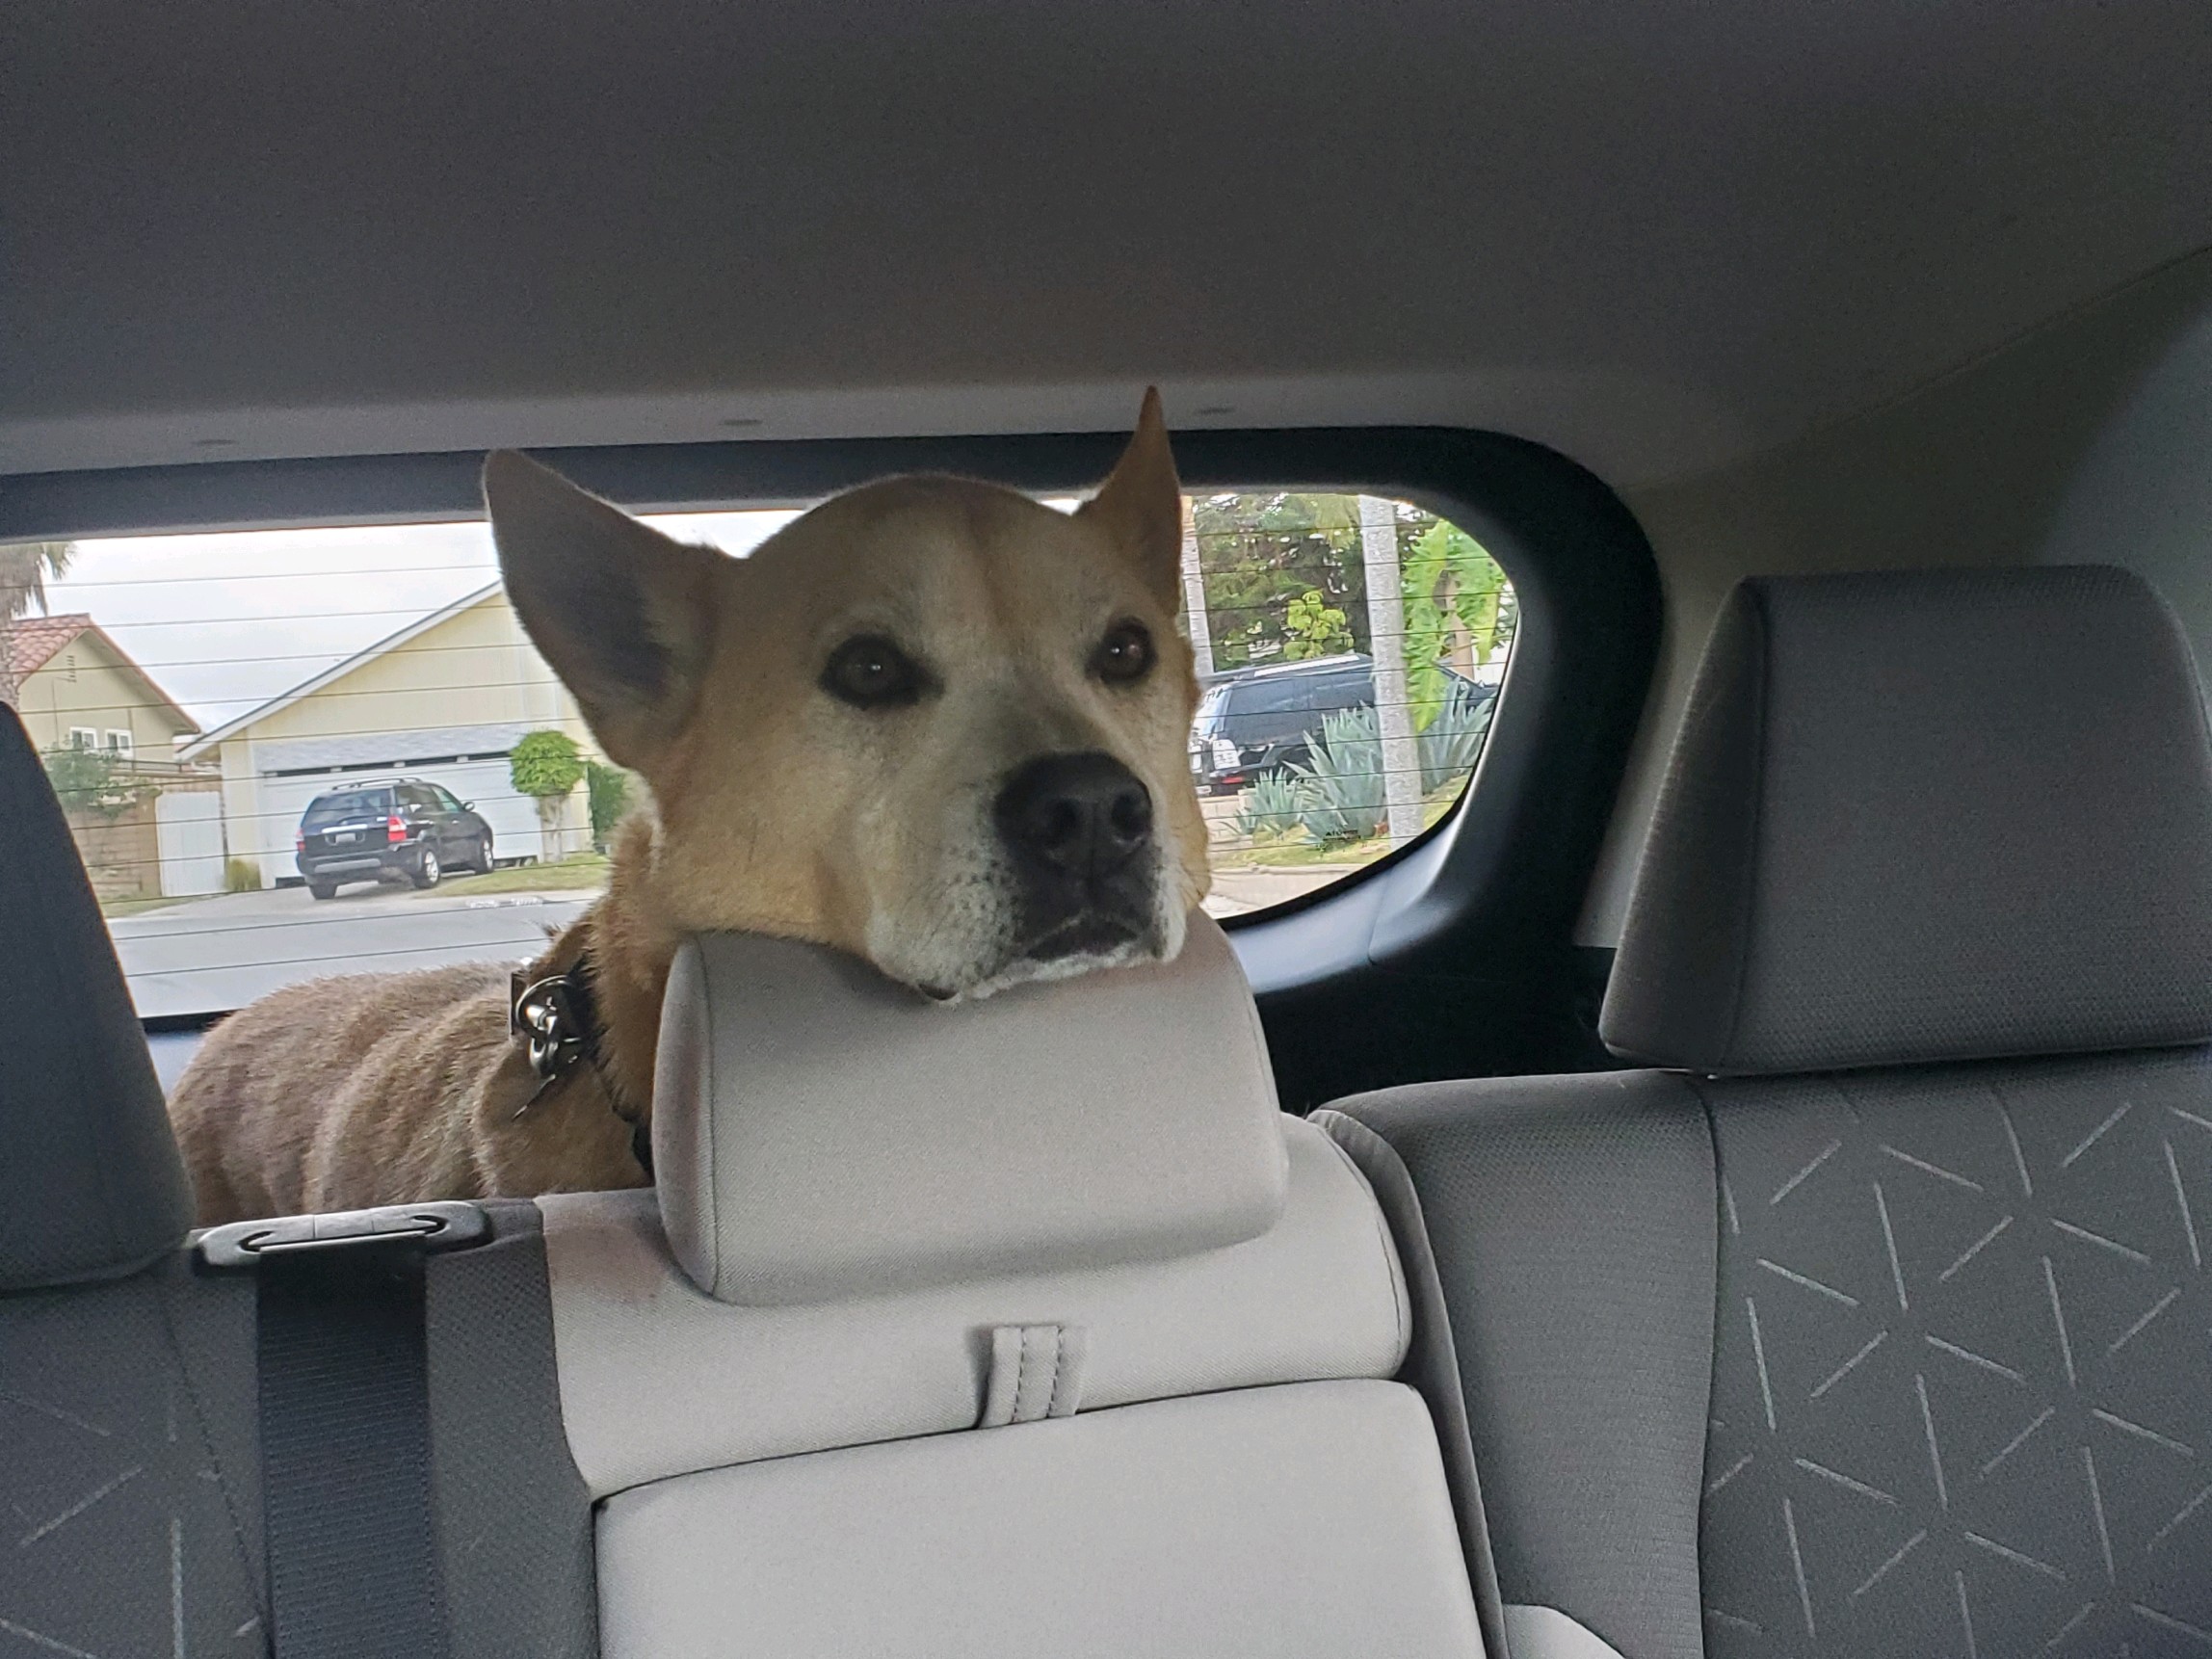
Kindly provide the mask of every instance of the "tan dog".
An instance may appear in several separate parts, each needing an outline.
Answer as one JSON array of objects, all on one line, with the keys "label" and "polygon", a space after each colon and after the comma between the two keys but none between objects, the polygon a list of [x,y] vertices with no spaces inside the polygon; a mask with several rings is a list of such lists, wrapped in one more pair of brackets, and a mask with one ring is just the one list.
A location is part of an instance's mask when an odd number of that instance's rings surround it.
[{"label": "tan dog", "polygon": [[652,799],[618,831],[608,890],[533,965],[534,976],[588,968],[597,1018],[593,1057],[543,1090],[510,1028],[509,970],[491,964],[317,981],[270,995],[214,1029],[178,1085],[171,1109],[196,1184],[201,1224],[403,1201],[641,1185],[632,1129],[650,1102],[660,1001],[676,944],[690,931],[739,930],[832,944],[943,1000],[1175,953],[1208,879],[1204,829],[1185,755],[1198,687],[1178,622],[1181,500],[1156,396],[1147,395],[1136,435],[1098,495],[1071,516],[997,487],[942,477],[895,478],[832,497],[741,560],[669,540],[516,454],[491,456],[485,491],[508,592],[529,635],[574,694],[607,756],[643,776]]}]

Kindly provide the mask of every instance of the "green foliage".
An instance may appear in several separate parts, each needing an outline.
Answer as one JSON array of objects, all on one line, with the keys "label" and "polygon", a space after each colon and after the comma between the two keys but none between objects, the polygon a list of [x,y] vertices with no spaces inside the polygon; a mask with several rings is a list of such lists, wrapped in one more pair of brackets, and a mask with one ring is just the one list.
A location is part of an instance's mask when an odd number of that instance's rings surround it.
[{"label": "green foliage", "polygon": [[1449,663],[1463,675],[1489,660],[1500,645],[1501,604],[1508,591],[1503,571],[1473,538],[1448,521],[1431,518],[1401,562],[1406,623],[1406,660],[1411,722],[1416,731],[1426,731],[1445,707],[1450,688]]},{"label": "green foliage", "polygon": [[604,851],[616,828],[628,810],[632,797],[633,775],[622,768],[596,760],[586,762],[586,779],[593,845]]},{"label": "green foliage", "polygon": [[107,751],[90,748],[66,747],[49,750],[41,757],[50,781],[65,809],[94,816],[111,823],[159,794],[159,785],[118,765],[116,757]]},{"label": "green foliage", "polygon": [[1416,740],[1424,798],[1435,794],[1440,789],[1464,783],[1478,762],[1495,705],[1494,696],[1478,699],[1462,690],[1449,698],[1430,725],[1419,733]]},{"label": "green foliage", "polygon": [[1377,717],[1372,707],[1361,707],[1325,716],[1321,732],[1311,741],[1308,763],[1289,768],[1295,774],[1301,822],[1316,840],[1326,843],[1362,840],[1381,832],[1386,820],[1384,779]]},{"label": "green foliage", "polygon": [[551,729],[529,732],[517,741],[510,756],[511,782],[517,792],[540,801],[541,812],[549,804],[565,799],[585,777],[585,761],[575,741],[565,733]]},{"label": "green foliage", "polygon": [[1367,628],[1356,496],[1276,492],[1216,495],[1196,498],[1192,506],[1217,668],[1227,670],[1258,662],[1323,653],[1295,645],[1290,608],[1307,594],[1319,595],[1308,604],[1340,614],[1330,650],[1363,649]]},{"label": "green foliage", "polygon": [[[1387,821],[1382,748],[1376,710],[1363,706],[1328,716],[1311,745],[1309,763],[1258,778],[1240,801],[1238,828],[1256,839],[1293,819],[1317,842],[1337,844],[1364,840],[1382,832]],[[1462,692],[1450,697],[1429,728],[1415,738],[1423,797],[1463,784],[1474,769],[1487,734],[1495,699]]]},{"label": "green foliage", "polygon": [[1289,601],[1284,623],[1287,638],[1281,654],[1287,659],[1302,660],[1337,654],[1351,649],[1353,639],[1344,610],[1329,606],[1319,590],[1310,590]]},{"label": "green foliage", "polygon": [[1300,831],[1303,802],[1296,780],[1280,769],[1273,769],[1255,777],[1239,798],[1236,824],[1241,832],[1253,839],[1279,839]]},{"label": "green foliage", "polygon": [[24,616],[35,603],[43,612],[46,600],[45,585],[48,580],[65,576],[76,552],[73,541],[34,541],[0,544],[0,622]]},{"label": "green foliage", "polygon": [[258,892],[262,885],[260,872],[254,863],[245,858],[233,856],[226,859],[224,867],[224,892],[229,893]]}]

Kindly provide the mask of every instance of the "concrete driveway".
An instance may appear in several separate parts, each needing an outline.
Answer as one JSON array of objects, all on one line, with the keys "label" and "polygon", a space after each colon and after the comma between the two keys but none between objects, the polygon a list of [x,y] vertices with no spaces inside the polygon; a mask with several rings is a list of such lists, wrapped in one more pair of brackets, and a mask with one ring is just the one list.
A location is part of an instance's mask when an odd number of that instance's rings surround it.
[{"label": "concrete driveway", "polygon": [[451,879],[429,892],[392,886],[352,886],[330,901],[314,902],[303,886],[218,896],[111,920],[109,926],[141,1018],[229,1012],[284,986],[333,974],[396,970],[473,961],[516,961],[537,953],[550,929],[566,924],[594,895],[589,891],[493,894],[471,899],[466,879]]}]

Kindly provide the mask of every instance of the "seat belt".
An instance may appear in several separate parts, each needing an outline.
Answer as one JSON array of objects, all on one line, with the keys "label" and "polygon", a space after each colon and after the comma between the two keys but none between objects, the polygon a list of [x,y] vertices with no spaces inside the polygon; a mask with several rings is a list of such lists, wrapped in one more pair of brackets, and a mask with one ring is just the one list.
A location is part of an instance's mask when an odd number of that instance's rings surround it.
[{"label": "seat belt", "polygon": [[430,1203],[245,1224],[213,1229],[198,1240],[198,1257],[209,1270],[254,1272],[257,1282],[257,1383],[270,1649],[275,1659],[450,1659],[432,1485],[425,1270],[428,1255],[482,1243],[489,1237],[488,1217],[474,1203]]}]

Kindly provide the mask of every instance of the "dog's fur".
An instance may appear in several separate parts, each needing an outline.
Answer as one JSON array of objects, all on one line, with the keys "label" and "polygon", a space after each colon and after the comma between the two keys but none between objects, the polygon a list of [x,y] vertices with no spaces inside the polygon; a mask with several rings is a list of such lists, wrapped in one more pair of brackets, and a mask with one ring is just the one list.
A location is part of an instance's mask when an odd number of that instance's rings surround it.
[{"label": "dog's fur", "polygon": [[[939,477],[895,478],[832,497],[741,560],[671,540],[515,454],[494,454],[486,464],[486,496],[508,592],[530,637],[572,691],[605,754],[643,777],[651,798],[617,833],[608,890],[531,967],[537,977],[591,961],[604,1031],[600,1068],[579,1066],[520,1113],[538,1084],[509,1030],[508,967],[487,965],[320,980],[266,997],[215,1028],[179,1083],[171,1107],[205,1224],[389,1202],[626,1187],[645,1181],[616,1103],[649,1104],[660,1000],[677,941],[695,930],[750,931],[838,946],[940,999],[979,996],[1019,981],[1174,955],[1207,881],[1205,833],[1185,753],[1198,690],[1178,617],[1181,497],[1156,397],[1148,394],[1135,437],[1097,496],[1070,516],[991,485]],[[1080,898],[1041,901],[1008,819],[1009,780],[1046,756],[1104,753],[1143,783],[1152,823],[1110,896],[1086,873]],[[866,637],[894,642],[920,670],[910,699],[861,708],[832,691],[840,646]],[[1150,637],[1153,665],[1134,680],[1103,668],[1102,640],[1134,622]]]}]

